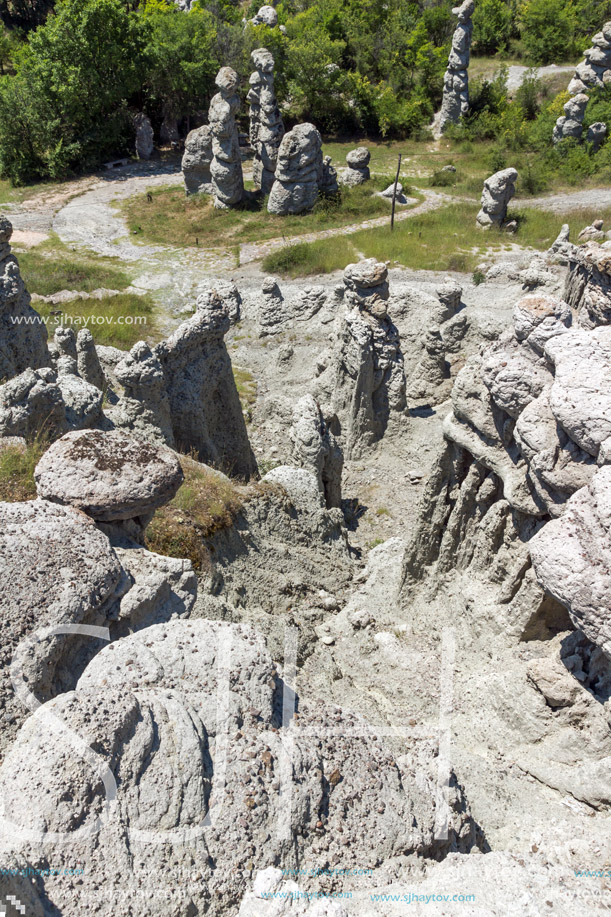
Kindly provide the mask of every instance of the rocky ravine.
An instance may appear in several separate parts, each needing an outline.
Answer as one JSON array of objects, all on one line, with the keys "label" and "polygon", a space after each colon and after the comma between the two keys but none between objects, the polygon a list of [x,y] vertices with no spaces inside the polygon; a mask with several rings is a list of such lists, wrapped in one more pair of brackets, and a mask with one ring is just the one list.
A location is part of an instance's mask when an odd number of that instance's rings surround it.
[{"label": "rocky ravine", "polygon": [[[574,870],[603,868],[609,860],[609,694],[608,501],[610,273],[605,245],[572,246],[563,235],[546,258],[493,265],[483,286],[462,288],[455,279],[388,270],[384,264],[364,260],[323,285],[279,284],[273,277],[241,291],[224,281],[201,291],[191,316],[154,349],[141,342],[128,355],[62,331],[48,342],[35,324],[17,336],[11,316],[31,313],[5,225],[1,257],[4,382],[0,387],[0,446],[44,426],[52,442],[35,469],[36,500],[0,504],[0,559],[4,638],[0,690],[0,898],[20,899],[28,914],[337,915],[596,913],[609,907],[606,877],[581,879]],[[192,453],[195,466],[241,494],[231,522],[201,536],[207,560],[197,574],[187,559],[154,554],[143,545],[147,524],[182,486],[184,471],[176,450]],[[258,381],[257,399],[246,425],[231,372],[230,352]],[[473,895],[470,903],[397,899],[398,895]]]}]

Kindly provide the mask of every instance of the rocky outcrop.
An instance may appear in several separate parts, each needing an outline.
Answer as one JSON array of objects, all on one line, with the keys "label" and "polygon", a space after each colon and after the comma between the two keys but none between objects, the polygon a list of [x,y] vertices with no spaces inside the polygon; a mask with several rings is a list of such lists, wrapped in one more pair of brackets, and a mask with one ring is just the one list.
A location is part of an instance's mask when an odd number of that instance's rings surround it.
[{"label": "rocky outcrop", "polygon": [[244,195],[242,163],[239,145],[239,136],[235,117],[241,105],[238,94],[239,78],[236,72],[228,67],[223,67],[217,75],[215,83],[219,91],[212,99],[209,110],[209,122],[212,135],[212,158],[210,170],[214,192],[214,206],[219,209],[227,209],[240,203]]},{"label": "rocky outcrop", "polygon": [[135,132],[135,150],[137,158],[143,160],[147,160],[151,157],[154,147],[154,140],[153,129],[150,120],[146,114],[142,112],[138,112],[133,117],[133,125]]},{"label": "rocky outcrop", "polygon": [[250,88],[247,98],[250,105],[250,142],[254,151],[253,168],[253,179],[256,187],[266,194],[270,192],[274,182],[280,144],[285,133],[282,119],[276,99],[274,84],[274,58],[266,48],[260,48],[253,51],[251,56],[255,69],[249,80]]},{"label": "rocky outcrop", "polygon": [[571,98],[564,106],[564,115],[557,120],[553,133],[553,142],[557,143],[570,137],[580,140],[583,132],[583,123],[589,98],[585,93],[579,93]]},{"label": "rocky outcrop", "polygon": [[256,464],[249,442],[243,415],[224,338],[230,326],[228,312],[220,296],[205,295],[198,301],[196,314],[184,323],[166,340],[157,345],[155,352],[164,372],[169,403],[173,436],[178,449],[187,454],[194,450],[199,460],[221,468],[229,473],[249,479],[256,471]]},{"label": "rocky outcrop", "polygon": [[588,89],[603,88],[611,81],[611,22],[607,22],[603,26],[601,31],[595,34],[592,40],[592,47],[585,52],[584,61],[577,66],[574,76],[569,85],[568,90],[571,95],[581,94]]},{"label": "rocky outcrop", "polygon": [[260,25],[264,25],[270,28],[275,28],[278,24],[278,15],[274,7],[270,5],[263,5],[250,21],[252,25],[256,26]]},{"label": "rocky outcrop", "polygon": [[107,388],[106,379],[99,358],[91,332],[87,329],[81,329],[76,338],[77,366],[78,373],[83,380],[89,384],[103,391]]},{"label": "rocky outcrop", "polygon": [[586,136],[586,142],[592,145],[593,152],[597,152],[603,144],[608,134],[608,129],[606,124],[602,122],[593,122],[588,128]]},{"label": "rocky outcrop", "polygon": [[145,528],[157,508],[170,501],[182,483],[184,476],[176,454],[166,446],[154,445],[128,435],[121,431],[74,431],[55,442],[45,453],[36,467],[35,478],[38,496],[53,502],[79,509],[98,522],[120,522],[135,519],[141,527]]},{"label": "rocky outcrop", "polygon": [[[0,772],[4,817],[15,826],[12,851],[36,865],[45,854],[40,832],[64,832],[54,861],[58,867],[83,860],[89,864],[74,894],[53,874],[44,880],[44,898],[68,917],[82,912],[83,901],[94,900],[100,914],[133,912],[137,916],[206,911],[213,917],[237,912],[245,890],[244,874],[275,866],[309,873],[319,867],[321,843],[330,862],[341,862],[345,871],[333,883],[334,889],[371,888],[372,875],[358,876],[359,869],[415,855],[441,856],[448,848],[466,852],[482,842],[458,786],[446,841],[434,838],[434,807],[429,787],[435,780],[435,766],[420,759],[416,750],[400,766],[363,720],[335,706],[299,699],[299,715],[279,721],[281,695],[290,704],[290,689],[281,682],[261,637],[248,627],[208,621],[174,621],[128,637],[103,650],[81,676],[76,689],[48,702],[26,723]],[[70,743],[78,736],[90,747],[86,757],[66,753],[64,743],[49,741],[43,726],[52,717],[62,720]],[[158,873],[157,894],[142,893],[141,881],[153,869]],[[105,817],[108,795],[114,797],[112,818]],[[318,881],[305,879],[302,885],[315,890]],[[182,880],[196,870],[197,882]],[[145,854],[133,855],[145,843]]]},{"label": "rocky outcrop", "polygon": [[388,286],[388,274],[386,265],[371,259],[346,267],[344,274],[346,311],[340,322],[334,360],[333,409],[340,421],[343,448],[346,458],[355,457],[383,435],[391,418],[400,416],[405,408],[405,378],[398,330],[387,314]]},{"label": "rocky outcrop", "polygon": [[199,193],[211,194],[215,191],[212,184],[211,167],[213,156],[213,130],[211,125],[204,125],[191,131],[186,138],[184,152],[181,165],[183,179],[187,195]]},{"label": "rocky outcrop", "polygon": [[268,212],[278,215],[296,214],[311,210],[317,201],[323,171],[322,148],[322,140],[319,132],[312,124],[306,123],[298,125],[285,135],[279,147],[275,179],[268,199]]},{"label": "rocky outcrop", "polygon": [[347,154],[346,158],[347,168],[343,169],[341,173],[341,183],[349,187],[354,187],[364,183],[370,179],[370,168],[369,170],[370,154],[369,149],[365,147],[358,147]]},{"label": "rocky outcrop", "polygon": [[321,193],[327,196],[335,196],[339,191],[339,182],[337,170],[332,164],[332,160],[330,156],[324,156],[323,163],[322,177],[319,189]]},{"label": "rocky outcrop", "polygon": [[565,285],[564,298],[569,305],[577,311],[579,324],[587,329],[611,323],[611,253],[604,246],[591,242],[581,246],[571,245],[568,241],[563,247],[563,254],[568,262],[569,268]]},{"label": "rocky outcrop", "polygon": [[47,345],[47,331],[44,323],[30,305],[30,297],[22,280],[17,259],[11,253],[10,241],[13,230],[12,225],[6,217],[0,217],[0,383],[13,378],[28,369],[36,370],[50,365],[50,357]]},{"label": "rocky outcrop", "polygon": [[336,417],[325,419],[320,407],[313,396],[309,395],[299,400],[295,406],[293,413],[293,424],[288,434],[293,446],[293,458],[296,464],[310,471],[315,475],[320,493],[324,496],[326,508],[341,506],[341,480],[343,464],[343,454],[335,435],[339,432]]},{"label": "rocky outcrop", "polygon": [[494,225],[501,227],[506,220],[508,205],[515,193],[515,185],[518,175],[517,171],[513,168],[508,168],[495,173],[485,180],[481,201],[481,208],[477,216],[477,226],[482,229],[487,229]]},{"label": "rocky outcrop", "polygon": [[452,38],[452,46],[444,79],[444,85],[440,121],[440,129],[443,133],[449,124],[456,123],[469,111],[468,69],[470,57],[470,49],[473,29],[472,16],[475,9],[474,0],[464,0],[463,4],[452,9],[452,13],[458,17],[458,23]]},{"label": "rocky outcrop", "polygon": [[115,377],[124,390],[117,405],[107,412],[117,427],[132,431],[143,438],[163,443],[171,447],[175,446],[168,393],[166,389],[166,380],[162,365],[157,355],[145,342],[141,341],[134,345],[129,353],[115,366]]},{"label": "rocky outcrop", "polygon": [[200,287],[200,294],[198,298],[199,308],[208,307],[211,298],[219,297],[228,313],[231,323],[237,323],[241,317],[242,296],[235,282],[221,279],[218,279],[208,286]]},{"label": "rocky outcrop", "polygon": [[52,436],[62,435],[68,428],[64,403],[62,393],[57,382],[57,374],[50,368],[35,370],[29,369],[0,387],[0,437],[18,436],[29,440],[39,436]]}]

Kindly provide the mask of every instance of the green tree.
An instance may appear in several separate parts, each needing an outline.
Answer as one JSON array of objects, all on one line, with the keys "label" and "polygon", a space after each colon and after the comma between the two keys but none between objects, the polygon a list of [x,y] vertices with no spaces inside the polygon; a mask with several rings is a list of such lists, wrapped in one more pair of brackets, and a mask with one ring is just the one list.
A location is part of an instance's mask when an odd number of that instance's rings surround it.
[{"label": "green tree", "polygon": [[30,34],[28,43],[15,57],[16,75],[3,78],[0,89],[0,164],[3,173],[17,183],[37,178],[61,178],[77,166],[94,165],[125,143],[129,135],[126,101],[139,86],[144,44],[139,17],[127,11],[121,0],[62,0],[45,24]]},{"label": "green tree", "polygon": [[206,107],[214,91],[214,78],[220,65],[215,52],[217,34],[214,17],[207,11],[196,4],[189,13],[182,12],[173,4],[149,0],[143,13],[148,29],[148,41],[145,52],[147,67],[144,90],[151,112],[178,120]]},{"label": "green tree", "polygon": [[508,44],[512,30],[512,11],[504,0],[478,0],[473,17],[473,40],[476,50],[483,54],[492,54]]},{"label": "green tree", "polygon": [[521,10],[521,37],[529,57],[534,63],[543,65],[557,62],[570,58],[574,53],[575,17],[573,8],[563,0],[529,0]]}]

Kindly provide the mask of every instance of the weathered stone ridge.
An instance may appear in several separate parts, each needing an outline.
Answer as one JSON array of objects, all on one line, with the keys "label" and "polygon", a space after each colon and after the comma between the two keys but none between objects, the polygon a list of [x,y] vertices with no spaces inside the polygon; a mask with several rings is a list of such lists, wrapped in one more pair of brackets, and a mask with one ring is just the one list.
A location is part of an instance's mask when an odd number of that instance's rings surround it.
[{"label": "weathered stone ridge", "polygon": [[268,212],[278,215],[298,214],[312,209],[318,200],[319,188],[323,178],[322,137],[313,124],[307,123],[299,125],[285,135],[279,147],[275,179],[268,199]]}]

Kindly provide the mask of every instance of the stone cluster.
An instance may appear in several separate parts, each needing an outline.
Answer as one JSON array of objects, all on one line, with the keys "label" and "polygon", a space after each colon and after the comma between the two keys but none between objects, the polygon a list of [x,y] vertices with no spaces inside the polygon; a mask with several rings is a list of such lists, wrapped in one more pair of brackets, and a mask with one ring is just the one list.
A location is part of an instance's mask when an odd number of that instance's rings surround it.
[{"label": "stone cluster", "polygon": [[210,194],[214,192],[211,173],[213,134],[211,125],[204,125],[191,131],[186,138],[184,152],[181,166],[185,189],[187,195],[202,193]]},{"label": "stone cluster", "polygon": [[250,105],[250,142],[254,152],[253,167],[254,184],[266,194],[270,192],[274,181],[280,145],[285,132],[274,89],[274,58],[266,48],[259,48],[252,52],[251,58],[256,69],[252,74],[249,81],[250,88],[247,98]]},{"label": "stone cluster", "polygon": [[[611,21],[603,25],[602,30],[594,35],[591,47],[585,51],[584,59],[577,67],[568,87],[568,91],[572,97],[564,107],[565,114],[557,120],[553,133],[553,142],[557,143],[569,137],[583,139],[583,123],[588,100],[587,90],[606,87],[611,81]],[[592,144],[595,152],[600,148],[608,133],[607,125],[603,122],[594,122],[589,126],[585,140]]]},{"label": "stone cluster", "polygon": [[212,99],[209,110],[209,122],[212,135],[212,158],[210,170],[214,192],[214,206],[219,209],[227,209],[240,203],[244,195],[243,173],[238,130],[235,117],[241,105],[237,91],[240,82],[237,73],[229,67],[222,67],[217,76],[215,82],[219,91]]},{"label": "stone cluster", "polygon": [[509,202],[515,194],[515,185],[518,175],[517,170],[513,168],[508,168],[495,173],[485,180],[481,201],[481,208],[476,218],[478,228],[487,229],[494,225],[501,227],[505,222],[507,215],[507,210]]},{"label": "stone cluster", "polygon": [[275,179],[268,199],[268,211],[275,215],[298,214],[312,209],[318,199],[319,189],[323,175],[322,140],[320,134],[313,124],[305,123],[297,126],[285,134],[279,147]]},{"label": "stone cluster", "polygon": [[370,179],[370,171],[369,167],[370,155],[368,148],[364,147],[358,147],[348,153],[346,157],[347,167],[342,170],[341,175],[341,183],[349,187],[354,187],[364,183]]},{"label": "stone cluster", "polygon": [[474,0],[465,0],[461,5],[452,9],[452,13],[458,17],[458,24],[453,34],[451,51],[449,56],[447,69],[445,73],[442,104],[440,118],[440,129],[442,133],[449,124],[457,123],[469,110],[468,68],[470,57],[470,49],[473,29],[472,16],[475,9]]},{"label": "stone cluster", "polygon": [[557,120],[553,133],[553,142],[557,143],[570,137],[577,139],[581,139],[583,131],[583,124],[585,113],[589,98],[585,93],[578,93],[571,98],[564,106],[564,115]]}]

